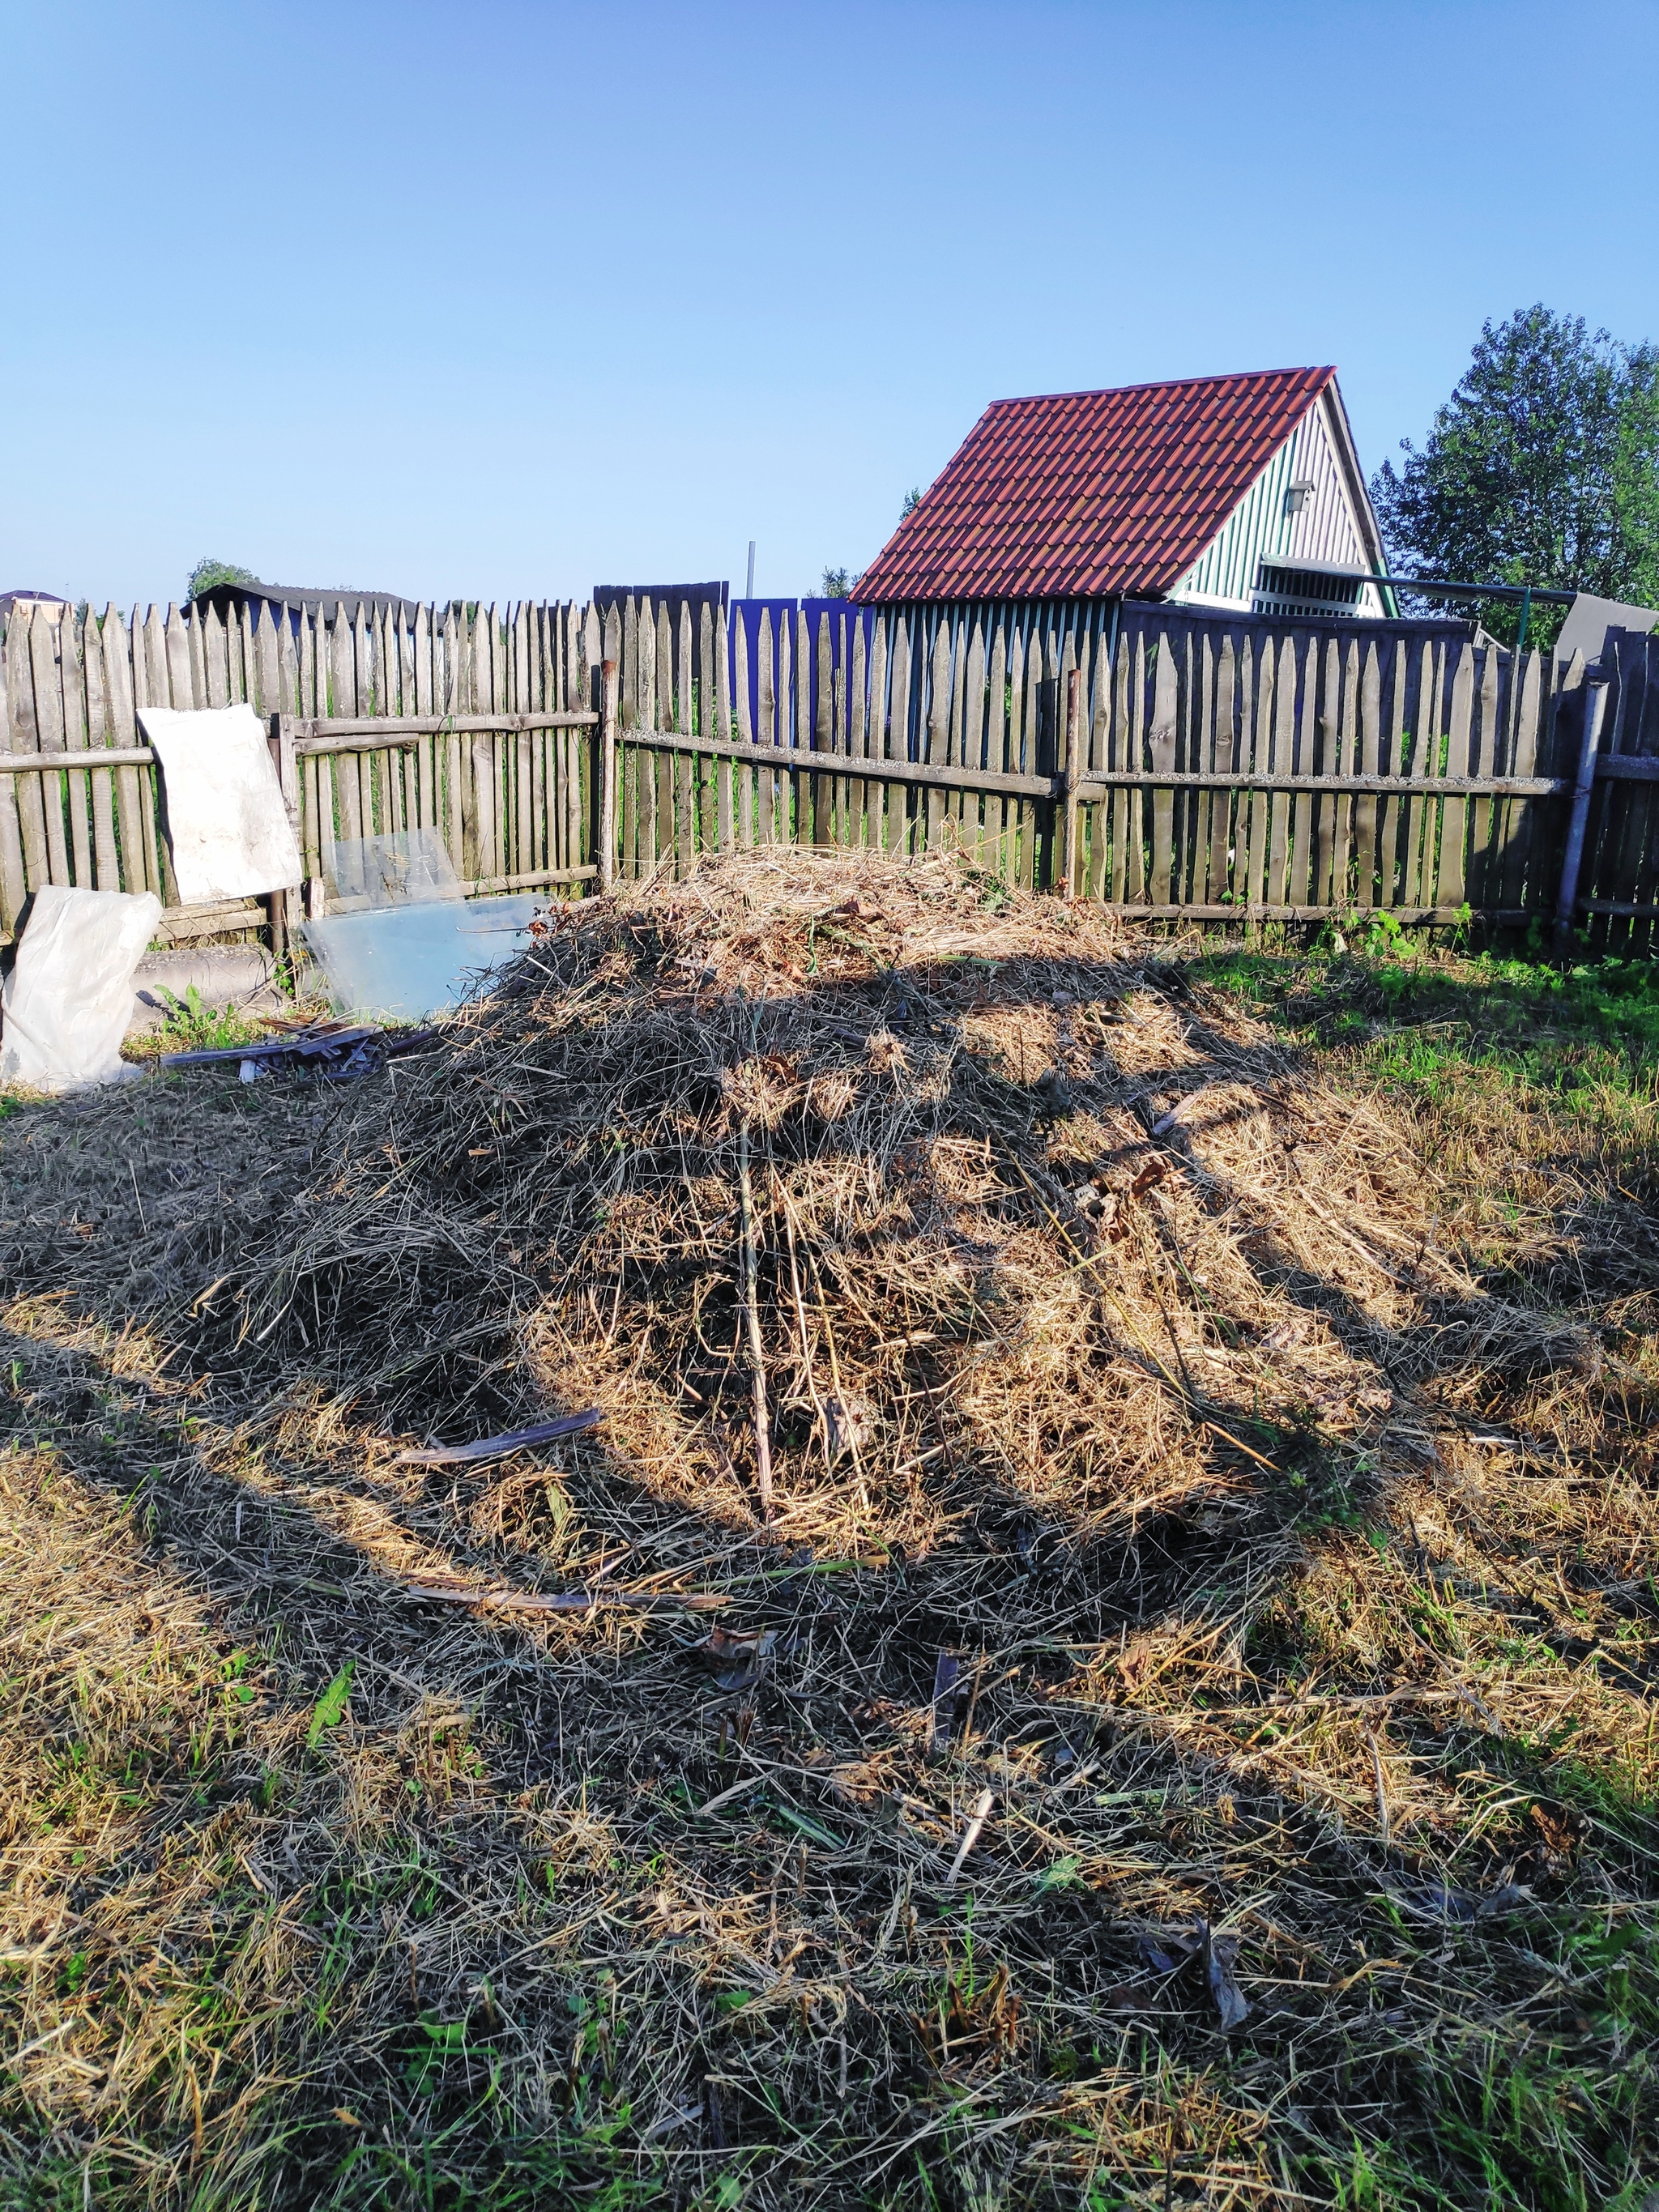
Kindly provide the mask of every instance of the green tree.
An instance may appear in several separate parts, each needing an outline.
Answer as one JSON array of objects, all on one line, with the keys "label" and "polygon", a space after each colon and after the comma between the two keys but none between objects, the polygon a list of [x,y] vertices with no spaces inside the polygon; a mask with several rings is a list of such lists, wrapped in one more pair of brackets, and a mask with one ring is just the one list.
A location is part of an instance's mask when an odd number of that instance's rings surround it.
[{"label": "green tree", "polygon": [[[1539,304],[1484,327],[1468,368],[1419,449],[1403,441],[1401,468],[1386,460],[1370,488],[1393,574],[1534,584],[1651,605],[1659,591],[1659,350],[1646,343],[1630,348]],[[1497,635],[1513,638],[1519,610],[1496,601],[1483,607],[1483,618]],[[1547,644],[1559,629],[1562,609],[1534,610],[1528,637]]]},{"label": "green tree", "polygon": [[208,557],[198,562],[191,573],[186,586],[186,599],[192,599],[222,583],[252,584],[258,580],[250,569]]},{"label": "green tree", "polygon": [[921,503],[923,495],[920,486],[915,486],[905,494],[902,506],[901,522],[908,518]]},{"label": "green tree", "polygon": [[828,599],[845,599],[854,589],[859,580],[858,576],[845,567],[837,568],[826,566],[822,572],[819,596]]}]

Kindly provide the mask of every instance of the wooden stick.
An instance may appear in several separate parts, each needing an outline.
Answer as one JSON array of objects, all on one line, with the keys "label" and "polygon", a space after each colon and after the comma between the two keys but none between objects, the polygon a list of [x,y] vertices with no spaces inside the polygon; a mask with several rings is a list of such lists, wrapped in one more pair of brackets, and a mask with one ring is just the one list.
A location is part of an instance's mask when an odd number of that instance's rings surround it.
[{"label": "wooden stick", "polygon": [[757,1307],[758,1249],[754,1218],[748,1121],[745,1117],[739,1126],[738,1149],[744,1302],[752,1382],[757,1448],[758,1498],[763,1520],[772,1521],[773,1507],[769,1413],[765,1368]]},{"label": "wooden stick", "polygon": [[946,1879],[946,1886],[954,1886],[968,1856],[975,1844],[994,1803],[994,1792],[987,1788],[978,1797]]}]

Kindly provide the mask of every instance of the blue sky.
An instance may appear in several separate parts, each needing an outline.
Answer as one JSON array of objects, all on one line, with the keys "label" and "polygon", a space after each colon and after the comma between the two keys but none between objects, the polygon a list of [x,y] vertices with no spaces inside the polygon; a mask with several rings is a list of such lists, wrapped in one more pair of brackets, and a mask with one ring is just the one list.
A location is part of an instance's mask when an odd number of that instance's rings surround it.
[{"label": "blue sky", "polygon": [[310,4],[253,7],[0,3],[8,246],[0,332],[0,581],[124,603],[176,596],[199,555],[234,559],[276,580],[396,589],[420,598],[584,596],[594,582],[741,579],[750,536],[763,592],[810,588],[825,562],[863,565],[992,398],[1206,372],[1335,361],[1368,472],[1405,436],[1420,439],[1486,319],[1540,299],[1631,339],[1659,336],[1659,6],[1158,1],[1156,4],[786,6]]}]

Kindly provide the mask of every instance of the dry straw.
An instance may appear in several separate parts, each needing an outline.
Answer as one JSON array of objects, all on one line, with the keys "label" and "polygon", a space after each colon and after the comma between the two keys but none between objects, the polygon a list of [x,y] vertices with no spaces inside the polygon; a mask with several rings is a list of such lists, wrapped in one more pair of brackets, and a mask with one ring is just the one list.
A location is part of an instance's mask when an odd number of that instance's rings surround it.
[{"label": "dry straw", "polygon": [[[530,956],[425,1054],[330,1093],[199,1076],[17,1117],[7,1138],[15,1447],[3,1462],[10,1735],[3,1916],[7,2155],[107,2203],[515,2203],[1045,2204],[1323,2203],[1390,2157],[1462,2202],[1483,2095],[1564,2008],[1561,1929],[1634,1928],[1648,1909],[1650,1864],[1624,1814],[1654,1779],[1645,1682],[1547,1641],[1571,1615],[1605,1624],[1651,1558],[1652,1495],[1607,1441],[1651,1386],[1627,1349],[1615,1375],[1585,1314],[1485,1274],[1422,1139],[1384,1102],[1257,1021],[1164,945],[956,867],[790,855],[732,862],[646,895],[562,907]],[[1614,2186],[1638,2106],[1605,2034],[1584,2059],[1608,2124],[1557,2130],[1583,2187]],[[410,1461],[593,1406],[596,1426],[471,1464]],[[1549,1781],[1567,1723],[1603,1814]],[[134,1163],[142,1225],[107,1168]]]}]

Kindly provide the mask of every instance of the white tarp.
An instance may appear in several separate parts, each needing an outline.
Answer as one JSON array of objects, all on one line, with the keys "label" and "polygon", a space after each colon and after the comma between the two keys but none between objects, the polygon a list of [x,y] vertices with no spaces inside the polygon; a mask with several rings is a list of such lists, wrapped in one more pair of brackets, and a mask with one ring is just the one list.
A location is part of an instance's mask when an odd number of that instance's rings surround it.
[{"label": "white tarp", "polygon": [[263,727],[251,708],[246,705],[195,711],[142,707],[137,717],[161,768],[166,827],[180,899],[185,904],[250,896],[299,885],[302,867]]},{"label": "white tarp", "polygon": [[135,971],[161,918],[161,901],[152,893],[130,895],[46,884],[33,893],[14,967],[3,988],[3,1026],[0,1030],[0,1079],[51,1092],[114,1080],[139,1072],[121,1060],[119,1048],[132,1009]]}]

